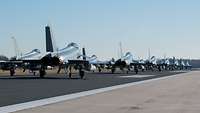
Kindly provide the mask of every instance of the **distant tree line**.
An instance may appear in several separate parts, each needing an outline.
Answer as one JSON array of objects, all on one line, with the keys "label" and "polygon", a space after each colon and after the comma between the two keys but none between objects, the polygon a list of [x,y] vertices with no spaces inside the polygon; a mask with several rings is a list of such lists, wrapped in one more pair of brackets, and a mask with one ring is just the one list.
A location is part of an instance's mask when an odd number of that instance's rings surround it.
[{"label": "distant tree line", "polygon": [[0,55],[0,61],[3,60],[4,61],[8,61],[9,59],[9,58],[3,55]]}]

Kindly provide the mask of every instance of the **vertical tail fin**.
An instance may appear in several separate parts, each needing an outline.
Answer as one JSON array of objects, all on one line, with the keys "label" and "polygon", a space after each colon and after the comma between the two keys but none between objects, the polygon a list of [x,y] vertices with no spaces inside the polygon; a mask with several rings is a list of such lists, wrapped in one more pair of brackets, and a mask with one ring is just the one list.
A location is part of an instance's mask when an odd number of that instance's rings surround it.
[{"label": "vertical tail fin", "polygon": [[82,48],[83,56],[83,60],[86,60],[86,55],[85,48]]},{"label": "vertical tail fin", "polygon": [[46,52],[54,52],[52,38],[51,31],[49,26],[47,26],[45,27],[46,37]]}]

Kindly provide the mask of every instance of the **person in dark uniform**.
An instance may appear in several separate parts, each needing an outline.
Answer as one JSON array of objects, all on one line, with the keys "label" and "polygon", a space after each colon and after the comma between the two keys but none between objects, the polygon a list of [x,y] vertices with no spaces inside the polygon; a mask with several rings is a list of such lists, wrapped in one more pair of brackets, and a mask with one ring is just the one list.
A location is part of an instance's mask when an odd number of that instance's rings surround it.
[{"label": "person in dark uniform", "polygon": [[134,69],[135,73],[138,74],[138,66],[136,65],[135,64]]},{"label": "person in dark uniform", "polygon": [[10,69],[10,75],[13,76],[14,76],[15,72],[15,70],[14,66],[11,66]]},{"label": "person in dark uniform", "polygon": [[82,66],[80,66],[79,69],[79,74],[81,79],[83,79],[84,75],[84,71],[82,70]]}]

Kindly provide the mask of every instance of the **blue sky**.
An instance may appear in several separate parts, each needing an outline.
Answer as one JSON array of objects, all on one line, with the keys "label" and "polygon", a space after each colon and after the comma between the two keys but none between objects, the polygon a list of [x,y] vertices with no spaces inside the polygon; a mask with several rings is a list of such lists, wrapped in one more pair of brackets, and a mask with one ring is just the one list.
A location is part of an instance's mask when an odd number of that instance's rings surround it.
[{"label": "blue sky", "polygon": [[41,51],[45,51],[45,34],[44,29],[45,25],[50,24],[52,28],[57,47],[62,47],[66,44],[72,42],[76,42],[82,47],[86,47],[88,55],[95,54],[101,58],[105,59],[113,57],[118,58],[119,42],[122,41],[123,51],[130,51],[136,57],[147,58],[148,47],[150,49],[152,55],[156,55],[157,57],[161,57],[165,54],[168,56],[173,56],[187,58],[200,58],[200,51],[199,53],[200,43],[200,1],[196,0],[120,0],[0,0],[0,53],[9,56],[9,57],[14,55],[13,43],[10,37],[14,35],[17,40],[21,52],[28,52],[35,48],[41,49]]}]

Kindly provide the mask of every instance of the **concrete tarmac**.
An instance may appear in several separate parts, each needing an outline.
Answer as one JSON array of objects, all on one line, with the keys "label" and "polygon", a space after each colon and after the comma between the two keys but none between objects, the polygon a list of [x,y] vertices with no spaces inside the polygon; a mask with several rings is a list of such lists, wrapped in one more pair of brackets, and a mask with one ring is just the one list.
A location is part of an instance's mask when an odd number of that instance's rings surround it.
[{"label": "concrete tarmac", "polygon": [[180,74],[180,75],[160,80],[150,82],[136,85],[129,87],[124,88],[110,91],[102,93],[71,100],[57,103],[43,106],[29,109],[16,112],[19,113],[75,113],[200,113],[200,100],[199,102],[200,95],[200,89],[199,91],[200,83],[200,71],[192,71],[187,73]]},{"label": "concrete tarmac", "polygon": [[51,74],[46,76],[44,79],[40,79],[40,78],[36,76],[26,75],[19,75],[11,77],[7,75],[1,75],[0,78],[0,107],[10,105],[22,103],[47,98],[64,95],[80,92],[85,91],[102,88],[108,87],[116,85],[134,82],[141,81],[148,79],[156,78],[166,76],[170,76],[175,74],[182,73],[182,71],[180,72],[171,72],[167,71],[159,72],[153,72],[149,71],[151,72],[140,72],[137,76],[133,73],[126,74],[124,73],[110,74],[112,73],[87,73],[85,79],[83,80],[79,79],[79,76],[75,75],[72,79],[68,79],[66,76],[62,75]]}]

